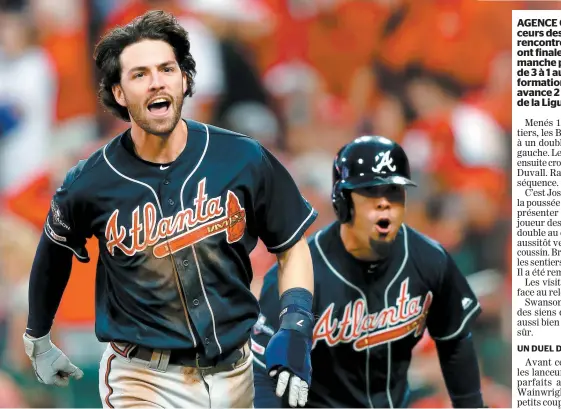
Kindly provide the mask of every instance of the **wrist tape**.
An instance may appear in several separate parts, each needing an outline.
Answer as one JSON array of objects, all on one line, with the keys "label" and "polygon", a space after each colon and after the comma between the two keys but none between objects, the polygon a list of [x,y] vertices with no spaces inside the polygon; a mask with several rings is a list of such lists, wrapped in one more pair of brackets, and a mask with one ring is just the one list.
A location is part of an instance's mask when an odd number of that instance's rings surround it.
[{"label": "wrist tape", "polygon": [[313,333],[314,319],[313,315],[311,311],[312,307],[312,296],[310,292],[302,288],[293,288],[285,292],[281,298],[281,311],[279,317],[280,326],[279,329],[285,329],[294,330],[302,333],[308,337],[312,337]]}]

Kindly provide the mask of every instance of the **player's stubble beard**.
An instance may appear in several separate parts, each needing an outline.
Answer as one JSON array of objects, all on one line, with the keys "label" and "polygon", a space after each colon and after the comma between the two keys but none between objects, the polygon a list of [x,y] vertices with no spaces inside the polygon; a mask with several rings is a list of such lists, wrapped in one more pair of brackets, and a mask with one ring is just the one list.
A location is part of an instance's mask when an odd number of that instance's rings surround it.
[{"label": "player's stubble beard", "polygon": [[[354,239],[350,241],[354,243],[354,249],[347,248],[347,251],[349,251],[357,258],[369,261],[377,261],[385,259],[390,255],[393,244],[395,240],[395,236],[392,240],[377,239],[373,238],[367,233],[354,233],[353,231],[356,226],[354,216],[348,224],[350,228],[348,231]],[[366,248],[370,251],[365,252]]]},{"label": "player's stubble beard", "polygon": [[149,118],[147,112],[148,112],[147,105],[148,101],[152,100],[155,96],[152,96],[141,104],[131,103],[130,104],[125,94],[125,99],[127,103],[127,107],[131,118],[145,132],[164,138],[168,137],[175,128],[181,117],[182,108],[184,100],[182,89],[174,95],[164,94],[157,94],[163,96],[171,97],[171,103],[168,109],[172,110],[172,115],[161,119]]},{"label": "player's stubble beard", "polygon": [[384,259],[388,257],[391,251],[394,240],[389,241],[381,240],[377,240],[369,237],[369,244],[372,251],[375,256],[379,259]]}]

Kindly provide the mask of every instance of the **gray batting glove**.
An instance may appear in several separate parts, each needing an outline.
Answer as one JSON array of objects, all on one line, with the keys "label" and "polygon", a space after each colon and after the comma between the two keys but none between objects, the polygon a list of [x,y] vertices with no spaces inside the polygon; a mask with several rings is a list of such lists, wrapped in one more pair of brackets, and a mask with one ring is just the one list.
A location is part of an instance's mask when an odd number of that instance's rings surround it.
[{"label": "gray batting glove", "polygon": [[[298,407],[296,406],[304,407],[307,401],[308,393],[308,384],[303,380],[287,371],[282,371],[278,377],[276,389],[276,394],[278,397],[282,397],[287,387],[289,388],[288,395],[288,402],[291,407]],[[273,377],[277,374],[278,370],[273,370],[269,375]]]},{"label": "gray batting glove", "polygon": [[60,387],[68,386],[70,376],[78,380],[83,377],[83,373],[79,368],[72,364],[65,354],[51,342],[50,333],[40,338],[32,338],[24,333],[23,338],[26,353],[31,360],[37,379],[42,383],[50,385],[53,384]]}]

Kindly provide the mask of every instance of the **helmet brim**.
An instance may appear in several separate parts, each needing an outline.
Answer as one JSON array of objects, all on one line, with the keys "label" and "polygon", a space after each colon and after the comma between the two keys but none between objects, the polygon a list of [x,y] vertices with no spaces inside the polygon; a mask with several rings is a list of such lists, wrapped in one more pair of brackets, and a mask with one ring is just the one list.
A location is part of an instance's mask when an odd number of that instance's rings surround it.
[{"label": "helmet brim", "polygon": [[340,185],[342,189],[347,189],[351,190],[369,187],[386,185],[417,186],[417,184],[409,179],[401,176],[395,175],[385,177],[376,177],[365,180],[361,177],[354,177],[341,181]]}]

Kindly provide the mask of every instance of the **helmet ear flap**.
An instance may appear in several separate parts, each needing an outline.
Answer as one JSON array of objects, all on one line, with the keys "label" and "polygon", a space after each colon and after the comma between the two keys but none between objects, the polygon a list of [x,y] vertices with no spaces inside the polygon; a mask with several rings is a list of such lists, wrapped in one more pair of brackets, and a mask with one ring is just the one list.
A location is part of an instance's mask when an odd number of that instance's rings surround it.
[{"label": "helmet ear flap", "polygon": [[332,202],[335,212],[336,216],[340,223],[346,223],[350,221],[352,217],[352,202],[348,191],[338,189],[334,189],[332,196]]}]

